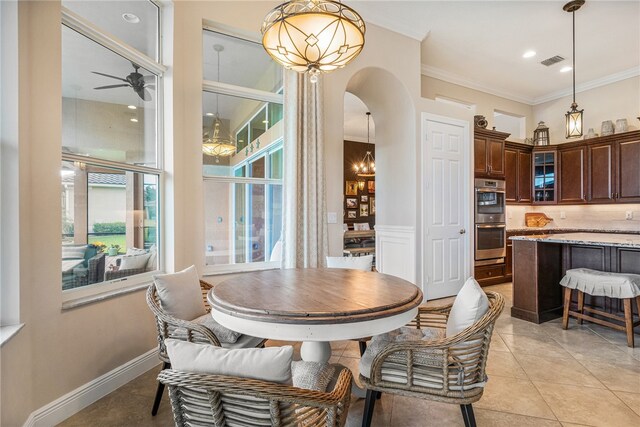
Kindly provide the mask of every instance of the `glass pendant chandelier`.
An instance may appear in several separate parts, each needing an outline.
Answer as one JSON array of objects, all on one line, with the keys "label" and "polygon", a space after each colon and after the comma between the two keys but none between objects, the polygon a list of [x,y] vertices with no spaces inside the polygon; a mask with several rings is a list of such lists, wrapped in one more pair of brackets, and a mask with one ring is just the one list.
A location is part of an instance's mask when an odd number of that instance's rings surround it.
[{"label": "glass pendant chandelier", "polygon": [[[363,159],[359,164],[357,163],[353,165],[354,170],[359,178],[366,178],[375,177],[375,160],[373,156],[371,151],[367,151]],[[367,111],[367,143],[370,144],[370,117],[371,113]],[[361,190],[364,188],[364,181],[360,181],[363,182]]]},{"label": "glass pendant chandelier", "polygon": [[575,11],[579,10],[581,6],[585,3],[585,0],[573,0],[563,6],[563,10],[572,13],[573,23],[573,66],[572,70],[573,76],[573,101],[570,107],[571,108],[566,114],[566,138],[573,138],[583,136],[583,110],[577,110],[578,106],[575,100]]},{"label": "glass pendant chandelier", "polygon": [[[203,137],[202,150],[205,155],[211,156],[216,158],[216,163],[218,163],[220,157],[227,157],[236,153],[236,142],[229,132],[224,130],[224,126],[219,116],[219,94],[216,94],[216,112],[210,128],[204,133]],[[221,45],[216,44],[213,47],[217,54],[218,63],[217,66],[217,81],[220,81],[220,54],[225,48]]]},{"label": "glass pendant chandelier", "polygon": [[271,57],[286,68],[311,75],[311,82],[317,82],[319,72],[329,72],[343,67],[360,53],[364,45],[366,28],[364,21],[356,11],[340,2],[328,0],[292,0],[278,6],[269,12],[265,18],[261,28],[263,46]]}]

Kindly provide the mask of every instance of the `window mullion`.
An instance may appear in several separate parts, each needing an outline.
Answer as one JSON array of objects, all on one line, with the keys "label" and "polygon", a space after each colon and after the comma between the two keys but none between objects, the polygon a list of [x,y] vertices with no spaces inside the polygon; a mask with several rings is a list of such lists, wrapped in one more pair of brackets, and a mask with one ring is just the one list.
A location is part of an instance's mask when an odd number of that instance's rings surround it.
[{"label": "window mullion", "polygon": [[66,8],[62,6],[62,24],[66,26],[123,57],[152,72],[157,75],[162,75],[168,68],[114,36],[107,33],[103,30],[98,28],[89,21],[85,19]]}]

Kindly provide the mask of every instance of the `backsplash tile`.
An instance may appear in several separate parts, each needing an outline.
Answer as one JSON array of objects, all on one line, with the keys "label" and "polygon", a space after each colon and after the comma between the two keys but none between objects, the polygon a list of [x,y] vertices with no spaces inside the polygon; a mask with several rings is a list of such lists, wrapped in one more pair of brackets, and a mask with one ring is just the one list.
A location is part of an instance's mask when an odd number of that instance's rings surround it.
[{"label": "backsplash tile", "polygon": [[[614,204],[610,205],[579,205],[513,206],[507,206],[507,229],[525,228],[525,212],[543,212],[554,220],[541,229],[552,229],[556,228],[569,229],[589,229],[627,231],[640,231],[640,204]],[[626,220],[625,215],[629,210],[632,214],[633,220]],[[560,218],[563,211],[566,218]]]}]

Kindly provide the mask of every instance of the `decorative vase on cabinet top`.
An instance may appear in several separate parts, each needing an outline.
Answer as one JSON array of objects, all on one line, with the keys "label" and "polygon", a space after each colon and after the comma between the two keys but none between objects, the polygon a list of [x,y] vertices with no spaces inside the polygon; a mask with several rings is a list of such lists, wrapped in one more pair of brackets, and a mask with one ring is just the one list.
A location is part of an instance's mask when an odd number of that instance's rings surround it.
[{"label": "decorative vase on cabinet top", "polygon": [[614,134],[614,126],[612,120],[602,121],[601,131],[601,135],[604,136],[610,135]]},{"label": "decorative vase on cabinet top", "polygon": [[616,133],[620,133],[625,132],[628,130],[628,126],[627,119],[625,118],[621,119],[619,119],[616,121],[615,130]]}]

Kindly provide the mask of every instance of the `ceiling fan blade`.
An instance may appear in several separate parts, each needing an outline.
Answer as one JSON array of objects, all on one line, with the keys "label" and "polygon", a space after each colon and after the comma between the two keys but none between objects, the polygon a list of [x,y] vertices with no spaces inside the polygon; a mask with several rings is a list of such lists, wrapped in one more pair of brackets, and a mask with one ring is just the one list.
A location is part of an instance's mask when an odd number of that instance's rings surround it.
[{"label": "ceiling fan blade", "polygon": [[128,81],[124,79],[123,78],[107,74],[99,72],[92,71],[92,73],[99,75],[100,75],[111,78],[119,80],[126,82]]},{"label": "ceiling fan blade", "polygon": [[151,100],[151,95],[149,91],[145,89],[144,89],[140,91],[137,91],[137,93],[142,100],[147,101]]},{"label": "ceiling fan blade", "polygon": [[116,85],[110,85],[98,87],[93,88],[98,90],[101,89],[106,89],[124,87],[129,87],[129,85],[127,84],[120,84]]}]

